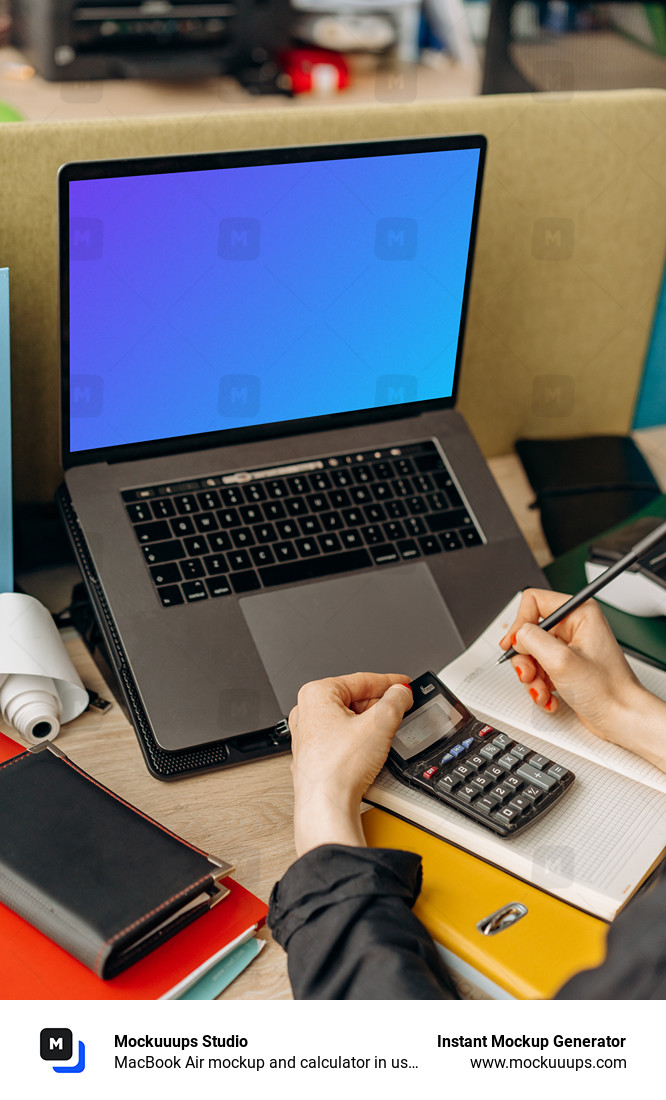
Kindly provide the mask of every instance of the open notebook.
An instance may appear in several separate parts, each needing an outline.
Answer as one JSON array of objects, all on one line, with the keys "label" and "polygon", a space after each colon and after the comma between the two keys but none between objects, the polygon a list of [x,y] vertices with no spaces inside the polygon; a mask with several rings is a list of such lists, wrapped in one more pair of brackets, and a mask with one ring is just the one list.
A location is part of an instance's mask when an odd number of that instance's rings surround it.
[{"label": "open notebook", "polygon": [[[666,843],[666,774],[626,750],[601,741],[585,730],[565,703],[551,716],[533,705],[523,687],[506,665],[497,666],[499,640],[514,620],[519,600],[518,594],[469,649],[437,674],[473,713],[548,757],[557,746],[557,761],[574,771],[577,780],[562,800],[541,819],[519,836],[503,841],[459,813],[398,782],[384,769],[366,795],[366,801],[397,814],[579,907],[610,921],[662,856]],[[632,659],[631,665],[642,684],[666,700],[666,673]]]}]

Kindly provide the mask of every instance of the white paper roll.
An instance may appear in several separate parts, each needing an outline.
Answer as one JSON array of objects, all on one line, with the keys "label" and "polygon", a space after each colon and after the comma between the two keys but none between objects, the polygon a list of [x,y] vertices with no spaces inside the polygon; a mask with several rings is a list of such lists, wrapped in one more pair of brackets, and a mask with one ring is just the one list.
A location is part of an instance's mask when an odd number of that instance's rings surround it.
[{"label": "white paper roll", "polygon": [[88,695],[70,659],[50,613],[35,599],[23,594],[0,593],[0,714],[3,721],[11,725],[31,745],[55,738],[61,725],[73,720],[88,706]]}]

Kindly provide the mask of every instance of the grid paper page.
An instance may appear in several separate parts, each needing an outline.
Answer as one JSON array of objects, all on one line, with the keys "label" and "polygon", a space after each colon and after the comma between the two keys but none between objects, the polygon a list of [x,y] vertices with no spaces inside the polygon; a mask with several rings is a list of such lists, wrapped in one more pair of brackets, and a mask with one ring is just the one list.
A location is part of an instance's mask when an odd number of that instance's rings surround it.
[{"label": "grid paper page", "polygon": [[[366,795],[367,800],[408,819],[548,891],[610,921],[666,847],[666,796],[561,749],[556,760],[576,773],[576,781],[556,806],[523,833],[504,841],[430,796],[405,786],[384,768]],[[530,737],[529,746],[547,756],[548,744]],[[519,732],[507,727],[507,732],[517,737]]]},{"label": "grid paper page", "polygon": [[[511,724],[520,734],[527,733],[543,737],[550,744],[569,750],[666,794],[666,775],[653,765],[625,749],[602,741],[583,727],[572,710],[560,698],[557,712],[551,715],[535,705],[507,665],[496,665],[500,653],[499,642],[515,618],[520,599],[519,593],[470,648],[437,675],[477,716],[501,727]],[[666,701],[666,673],[629,657],[629,662],[638,679],[653,693]]]}]

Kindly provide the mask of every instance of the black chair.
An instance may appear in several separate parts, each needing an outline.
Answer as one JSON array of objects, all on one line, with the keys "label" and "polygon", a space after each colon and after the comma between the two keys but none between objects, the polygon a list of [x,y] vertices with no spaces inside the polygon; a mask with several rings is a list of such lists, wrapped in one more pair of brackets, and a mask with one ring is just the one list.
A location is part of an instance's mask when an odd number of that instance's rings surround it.
[{"label": "black chair", "polygon": [[562,0],[492,0],[486,48],[482,94],[540,91],[563,92],[639,87],[666,87],[666,3],[641,4],[619,0],[607,3],[569,2]]}]

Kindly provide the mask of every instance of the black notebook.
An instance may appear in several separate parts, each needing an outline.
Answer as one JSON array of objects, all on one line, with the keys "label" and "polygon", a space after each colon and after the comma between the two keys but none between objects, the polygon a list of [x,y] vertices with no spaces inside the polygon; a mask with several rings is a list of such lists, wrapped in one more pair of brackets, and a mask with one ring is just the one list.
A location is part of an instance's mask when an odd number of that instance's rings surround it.
[{"label": "black notebook", "polygon": [[211,856],[172,833],[89,776],[51,743],[21,754],[0,765],[0,900],[104,979],[113,977],[226,897],[230,891],[218,881],[231,872],[232,866]]}]

